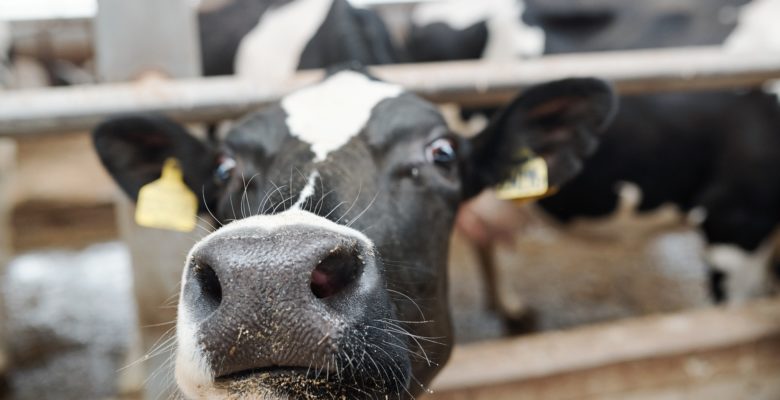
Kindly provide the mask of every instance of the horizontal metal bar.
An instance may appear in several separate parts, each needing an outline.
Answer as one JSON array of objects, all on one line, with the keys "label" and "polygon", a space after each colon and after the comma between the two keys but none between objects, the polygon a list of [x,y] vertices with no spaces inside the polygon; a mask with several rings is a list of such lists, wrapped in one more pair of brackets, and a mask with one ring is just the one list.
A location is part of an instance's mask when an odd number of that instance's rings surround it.
[{"label": "horizontal metal bar", "polygon": [[[505,103],[525,87],[554,79],[577,76],[596,76],[612,81],[620,93],[641,93],[669,91],[756,87],[771,79],[780,79],[780,53],[728,54],[717,48],[685,48],[681,49],[600,53],[551,56],[533,60],[524,60],[502,63],[463,62],[397,65],[371,68],[371,72],[381,79],[401,84],[409,90],[436,102],[452,102],[468,106],[495,106]],[[270,89],[256,82],[227,77],[174,81],[159,80],[130,83],[3,92],[0,96],[0,136],[13,136],[68,131],[87,130],[109,115],[136,112],[160,112],[182,122],[208,122],[237,117],[249,111],[276,101],[289,92],[323,78],[323,71],[300,72],[282,88]]]}]

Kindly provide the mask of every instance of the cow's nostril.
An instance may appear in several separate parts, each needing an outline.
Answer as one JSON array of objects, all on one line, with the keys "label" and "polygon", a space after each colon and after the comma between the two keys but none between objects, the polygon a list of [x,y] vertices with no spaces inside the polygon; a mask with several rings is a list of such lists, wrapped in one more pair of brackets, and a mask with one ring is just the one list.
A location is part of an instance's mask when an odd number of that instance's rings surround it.
[{"label": "cow's nostril", "polygon": [[200,290],[200,298],[203,302],[203,306],[209,311],[215,310],[220,304],[222,300],[222,288],[218,276],[212,267],[206,263],[198,261],[194,263],[192,269],[194,278]]},{"label": "cow's nostril", "polygon": [[347,251],[343,249],[337,249],[333,251],[316,266],[311,275],[311,290],[317,298],[324,299],[335,295],[342,291],[358,278],[363,268],[363,262],[351,251]]}]

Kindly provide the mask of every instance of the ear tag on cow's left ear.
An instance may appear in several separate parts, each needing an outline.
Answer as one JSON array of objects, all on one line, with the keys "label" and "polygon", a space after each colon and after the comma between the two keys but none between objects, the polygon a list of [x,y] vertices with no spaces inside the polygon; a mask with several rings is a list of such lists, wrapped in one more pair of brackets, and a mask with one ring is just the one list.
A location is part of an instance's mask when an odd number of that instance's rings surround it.
[{"label": "ear tag on cow's left ear", "polygon": [[548,170],[546,162],[543,158],[532,154],[529,150],[525,150],[522,154],[528,158],[528,160],[516,168],[513,172],[509,180],[495,188],[498,198],[505,200],[510,200],[519,203],[523,203],[539,199],[551,194],[552,191],[548,183]]},{"label": "ear tag on cow's left ear", "polygon": [[140,226],[184,232],[191,232],[197,224],[197,215],[198,203],[195,195],[184,182],[181,168],[179,162],[173,158],[169,158],[164,162],[161,178],[142,187],[138,196],[135,217],[136,223]]}]

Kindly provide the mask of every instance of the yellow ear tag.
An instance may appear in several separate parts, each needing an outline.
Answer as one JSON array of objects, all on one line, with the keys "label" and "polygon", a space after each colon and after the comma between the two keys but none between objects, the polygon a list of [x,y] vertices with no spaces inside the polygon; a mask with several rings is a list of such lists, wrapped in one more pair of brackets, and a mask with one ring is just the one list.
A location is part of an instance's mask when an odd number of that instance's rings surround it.
[{"label": "yellow ear tag", "polygon": [[142,187],[138,196],[135,218],[137,224],[146,227],[184,232],[192,232],[197,224],[197,215],[198,203],[197,198],[183,181],[183,175],[178,161],[172,157],[164,162],[161,178]]},{"label": "yellow ear tag", "polygon": [[545,160],[541,157],[536,156],[531,158],[514,170],[510,179],[497,187],[496,191],[498,198],[505,200],[510,200],[520,203],[539,199],[555,192],[548,186],[548,169]]}]

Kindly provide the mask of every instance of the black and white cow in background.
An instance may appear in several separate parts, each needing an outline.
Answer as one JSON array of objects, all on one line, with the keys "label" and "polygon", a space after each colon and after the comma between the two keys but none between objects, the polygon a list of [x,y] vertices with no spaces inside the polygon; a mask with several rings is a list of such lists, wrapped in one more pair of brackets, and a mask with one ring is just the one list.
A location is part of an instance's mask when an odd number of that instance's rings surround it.
[{"label": "black and white cow in background", "polygon": [[220,8],[199,14],[199,26],[203,72],[206,76],[235,74],[270,85],[277,84],[291,76],[298,69],[321,68],[351,62],[358,62],[364,65],[379,65],[399,62],[402,58],[383,22],[373,10],[355,8],[346,0],[232,0]]},{"label": "black and white cow in background", "polygon": [[176,377],[183,394],[192,398],[411,398],[422,391],[447,360],[452,342],[446,291],[448,241],[458,205],[508,177],[529,150],[547,159],[552,184],[560,184],[577,174],[584,158],[597,148],[597,132],[610,120],[616,102],[609,85],[594,79],[568,79],[530,88],[502,111],[482,133],[470,140],[453,135],[434,106],[395,85],[377,81],[361,72],[341,69],[321,83],[289,95],[278,104],[251,115],[237,123],[217,147],[197,141],[178,124],[160,116],[134,115],[113,118],[94,130],[95,148],[108,171],[130,197],[135,198],[142,186],[158,178],[164,161],[171,156],[180,160],[187,185],[204,199],[201,212],[212,212],[221,227],[194,245],[185,262],[177,325]]},{"label": "black and white cow in background", "polygon": [[[628,96],[623,99],[615,122],[605,134],[603,144],[580,175],[553,196],[539,202],[542,209],[564,222],[582,216],[603,216],[613,213],[618,203],[617,187],[624,182],[636,183],[642,192],[641,211],[653,210],[664,204],[673,203],[700,219],[700,227],[709,244],[704,258],[712,268],[711,287],[714,299],[738,301],[764,294],[780,277],[780,265],[773,257],[771,236],[780,222],[780,109],[776,95],[780,88],[776,85],[764,91],[729,91]],[[780,11],[779,0],[759,0],[749,3],[745,0],[603,1],[582,2],[573,0],[499,0],[482,3],[484,10],[467,14],[480,17],[466,21],[461,11],[479,6],[468,0],[421,5],[414,16],[408,46],[411,57],[427,61],[479,58],[496,59],[490,49],[497,43],[518,43],[510,46],[518,56],[541,54],[665,47],[723,44],[729,50],[780,51],[780,31],[775,19]],[[514,21],[514,30],[495,21],[506,21],[508,13]]]}]

